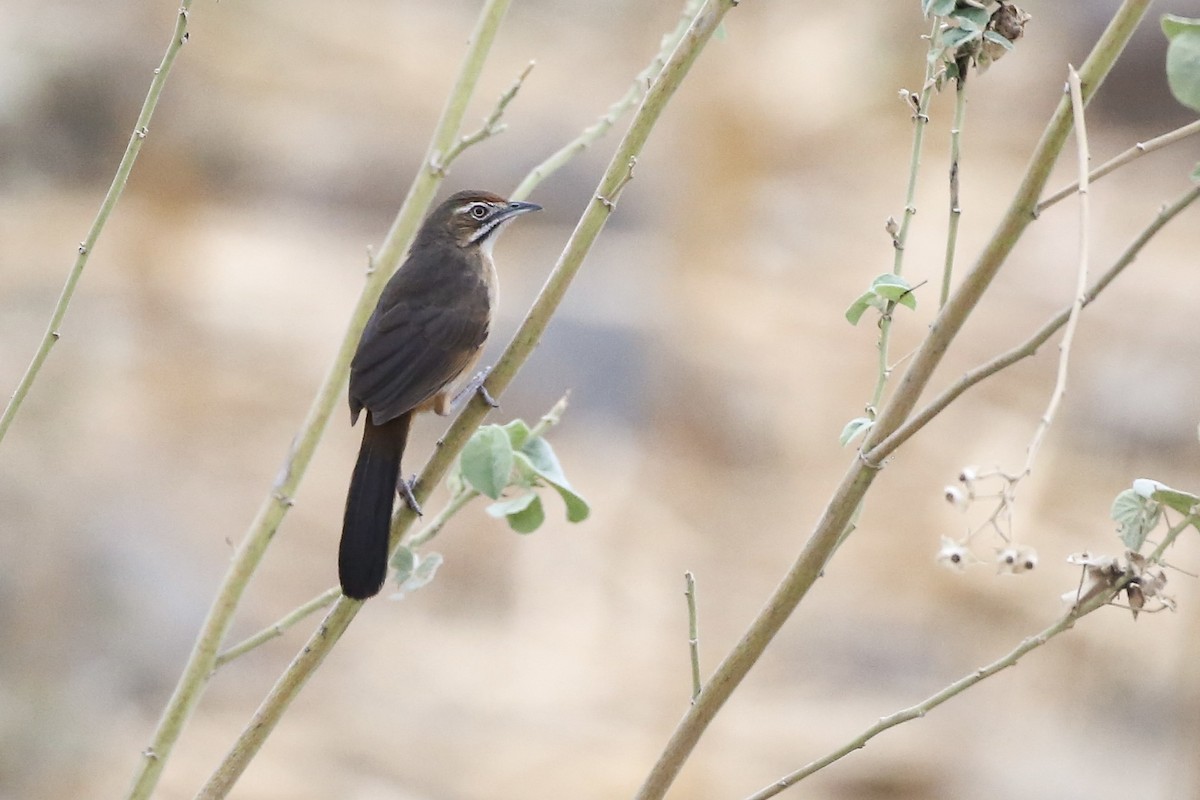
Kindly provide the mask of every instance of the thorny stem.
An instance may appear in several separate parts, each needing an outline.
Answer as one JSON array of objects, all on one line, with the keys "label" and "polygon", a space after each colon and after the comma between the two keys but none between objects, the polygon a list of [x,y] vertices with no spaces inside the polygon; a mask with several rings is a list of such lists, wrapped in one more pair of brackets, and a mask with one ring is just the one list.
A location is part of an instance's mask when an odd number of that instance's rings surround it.
[{"label": "thorny stem", "polygon": [[109,218],[116,206],[128,182],[129,177],[149,131],[149,125],[179,50],[188,39],[188,24],[192,0],[181,0],[170,42],[154,75],[131,135],[112,182],[84,239],[78,246],[78,253],[48,322],[47,328],[35,354],[0,417],[0,442],[1,444],[49,354],[61,335],[60,329],[84,269]]},{"label": "thorny stem", "polygon": [[[725,14],[735,5],[735,0],[712,0],[700,11],[646,95],[597,188],[593,202],[585,210],[546,283],[510,344],[484,383],[492,397],[499,397],[532,351],[616,203],[620,187],[626,184],[632,167],[661,114]],[[214,800],[225,797],[274,729],[289,706],[355,617],[362,603],[342,597],[274,685],[217,769],[197,796],[197,800]],[[467,404],[427,463],[412,490],[419,501],[426,499],[431,487],[440,481],[490,407],[479,399]],[[414,516],[404,503],[393,520],[390,550],[394,550]]]}]

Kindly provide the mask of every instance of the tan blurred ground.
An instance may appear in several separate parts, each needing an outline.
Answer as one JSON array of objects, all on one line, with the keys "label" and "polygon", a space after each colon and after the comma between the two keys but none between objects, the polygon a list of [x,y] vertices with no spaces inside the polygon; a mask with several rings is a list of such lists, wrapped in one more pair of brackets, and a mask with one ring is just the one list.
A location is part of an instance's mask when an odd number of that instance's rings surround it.
[{"label": "tan blurred ground", "polygon": [[[553,501],[550,525],[522,539],[473,507],[435,542],[447,561],[435,584],[400,603],[370,602],[238,785],[235,798],[607,799],[631,796],[686,704],[689,689],[682,572],[698,575],[705,669],[727,651],[788,565],[852,454],[836,443],[842,424],[860,413],[874,380],[874,328],[847,326],[842,310],[892,260],[883,220],[901,212],[911,124],[896,90],[918,87],[923,53],[917,2],[824,3],[743,2],[671,107],[557,321],[494,419],[537,416],[569,387],[575,402],[554,441],[571,477],[595,506],[587,524],[568,528]],[[0,452],[0,800],[120,796],[170,690],[232,549],[255,512],[324,373],[361,284],[365,247],[380,240],[418,163],[472,23],[475,3],[202,2],[125,197],[92,259],[55,351]],[[1063,559],[1075,550],[1116,551],[1108,503],[1135,476],[1198,488],[1200,230],[1195,209],[1175,223],[1082,320],[1066,400],[1016,512],[1018,532],[1041,553],[1041,568],[1019,580],[983,567],[952,575],[933,563],[940,536],[969,524],[941,502],[940,488],[968,462],[1017,469],[1053,382],[1055,348],[979,387],[901,451],[878,482],[854,537],[704,738],[670,796],[698,800],[740,798],[995,657],[1052,620],[1078,575]],[[1194,578],[1171,573],[1180,612],[1139,618],[1109,610],[924,720],[890,732],[785,798],[1200,798],[1200,598]],[[0,6],[0,385],[7,395],[25,367],[118,159],[173,21],[171,4],[51,2]],[[516,2],[468,118],[474,123],[529,58],[538,62],[500,137],[466,154],[444,187],[504,189],[618,98],[676,18],[675,2]],[[1035,18],[1017,52],[972,86],[963,162],[963,267],[996,221],[1065,79],[1114,3],[1031,3]],[[233,636],[248,635],[335,581],[334,552],[356,438],[341,408],[238,618]],[[937,384],[1020,340],[1070,299],[1077,219],[1068,201],[1034,225],[939,373]],[[311,627],[310,623],[219,672],[167,768],[158,797],[191,798]],[[616,142],[614,134],[535,193],[547,212],[509,232],[497,252],[504,288],[497,352],[554,261]],[[1092,109],[1095,161],[1189,120],[1165,95],[1157,21],[1148,19],[1137,48]],[[1096,272],[1185,185],[1200,148],[1192,141],[1109,177],[1092,192]],[[948,96],[935,104],[907,274],[927,280],[918,314],[900,314],[894,354],[909,351],[932,316],[944,237]],[[421,420],[407,466],[414,470],[445,423]],[[1200,554],[1192,535],[1172,560],[1195,572]],[[1156,5],[1186,14],[1193,0]],[[1053,185],[1073,174],[1067,157]]]}]

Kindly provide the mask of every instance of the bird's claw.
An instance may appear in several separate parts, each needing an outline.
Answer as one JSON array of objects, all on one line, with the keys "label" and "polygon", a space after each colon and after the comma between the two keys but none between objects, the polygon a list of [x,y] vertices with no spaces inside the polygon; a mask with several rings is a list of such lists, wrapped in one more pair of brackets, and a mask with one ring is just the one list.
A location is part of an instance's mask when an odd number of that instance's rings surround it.
[{"label": "bird's claw", "polygon": [[500,406],[483,384],[490,373],[491,367],[487,367],[476,373],[458,393],[452,401],[452,406],[457,409],[464,403],[469,400],[472,394],[478,394],[481,400],[491,408],[495,409]]},{"label": "bird's claw", "polygon": [[420,505],[415,497],[413,490],[417,479],[417,475],[414,475],[408,479],[401,478],[397,484],[397,492],[416,516],[423,517],[423,512]]}]

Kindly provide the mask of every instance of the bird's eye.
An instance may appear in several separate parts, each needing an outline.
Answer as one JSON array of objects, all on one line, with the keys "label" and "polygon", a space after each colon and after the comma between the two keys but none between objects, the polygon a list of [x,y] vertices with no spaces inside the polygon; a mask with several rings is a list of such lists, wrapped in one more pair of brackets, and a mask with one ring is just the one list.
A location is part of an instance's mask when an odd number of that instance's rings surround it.
[{"label": "bird's eye", "polygon": [[481,220],[485,218],[488,214],[488,207],[484,204],[478,203],[472,205],[469,210],[469,212],[474,219]]}]

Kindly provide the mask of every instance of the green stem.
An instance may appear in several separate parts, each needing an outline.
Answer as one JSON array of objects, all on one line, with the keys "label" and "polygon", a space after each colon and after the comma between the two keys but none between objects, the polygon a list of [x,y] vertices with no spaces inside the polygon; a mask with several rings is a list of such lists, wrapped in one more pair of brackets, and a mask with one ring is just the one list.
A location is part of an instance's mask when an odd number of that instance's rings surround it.
[{"label": "green stem", "polygon": [[180,48],[187,40],[188,19],[192,0],[181,0],[171,39],[159,67],[155,71],[132,133],[113,179],[89,231],[78,247],[78,253],[52,313],[45,333],[34,356],[0,417],[0,442],[2,442],[51,350],[61,337],[60,328],[85,267],[106,224],[127,185],[130,174],[149,132],[149,124]]},{"label": "green stem", "polygon": [[[972,269],[944,307],[876,423],[869,432],[861,455],[851,464],[797,558],[747,630],[706,683],[699,698],[686,711],[635,798],[639,800],[661,800],[709,724],[765,650],[819,576],[839,538],[880,469],[880,463],[866,454],[906,420],[945,352],[1032,217],[1033,208],[1071,128],[1070,99],[1063,98],[1052,117],[1034,153],[1017,194],[997,230]],[[1147,10],[1150,0],[1125,0],[1080,70],[1087,99],[1096,91]]]},{"label": "green stem", "polygon": [[695,577],[689,570],[685,575],[685,595],[687,606],[689,639],[688,639],[692,681],[692,692],[691,697],[693,704],[700,694],[702,689],[701,673],[699,655],[698,626]]},{"label": "green stem", "polygon": [[[898,276],[903,272],[905,252],[912,220],[916,213],[915,198],[920,170],[924,133],[929,121],[928,111],[935,84],[935,72],[938,62],[932,57],[940,48],[941,19],[935,16],[929,36],[929,50],[927,54],[925,75],[914,118],[914,126],[904,210],[898,232],[893,238],[894,256],[893,273]],[[879,324],[877,381],[868,408],[868,414],[874,421],[892,370],[889,362],[890,332],[895,302],[889,302],[881,316]]]},{"label": "green stem", "polygon": [[340,589],[335,587],[329,589],[293,610],[271,625],[221,653],[214,662],[214,670],[218,669],[233,660],[265,643],[283,635],[284,632],[313,613],[332,604],[340,596]]},{"label": "green stem", "polygon": [[[1145,142],[1140,142],[1090,172],[1088,180],[1093,183],[1120,167],[1144,155],[1200,133],[1200,119]],[[1077,181],[1055,192],[1037,205],[1035,213],[1039,214],[1047,208],[1073,194],[1078,190],[1081,182]]]},{"label": "green stem", "polygon": [[[493,397],[499,397],[529,356],[615,205],[620,192],[632,177],[632,169],[658,119],[725,14],[734,6],[735,0],[710,0],[697,16],[646,95],[629,128],[542,291],[506,351],[488,377],[486,386]],[[344,597],[336,603],[317,630],[274,685],[217,769],[197,796],[198,800],[214,800],[225,797],[274,729],[288,707],[352,621],[362,603]],[[490,407],[477,398],[466,406],[426,465],[413,489],[418,500],[424,500],[433,486],[441,480]],[[392,551],[414,517],[403,503],[393,522]]]},{"label": "green stem", "polygon": [[959,227],[961,216],[961,207],[959,197],[961,136],[965,121],[966,99],[966,83],[969,66],[965,58],[959,64],[959,76],[956,81],[956,104],[950,139],[949,208],[948,230],[943,275],[939,303],[939,307],[944,306],[949,296]]},{"label": "green stem", "polygon": [[628,110],[643,100],[648,89],[661,71],[667,59],[683,37],[703,0],[687,0],[675,29],[663,36],[659,51],[647,67],[637,74],[625,94],[610,106],[604,115],[573,139],[532,169],[510,195],[511,199],[522,200],[529,196],[533,189],[547,178],[606,134],[620,117]]},{"label": "green stem", "polygon": [[185,723],[195,707],[215,665],[218,649],[226,634],[244,590],[262,558],[292,500],[326,426],[334,404],[342,396],[351,359],[363,327],[389,275],[396,269],[441,181],[442,172],[433,166],[454,144],[464,113],[500,24],[512,0],[490,0],[482,10],[458,76],[434,134],[424,168],[417,176],[368,273],[367,281],[335,359],[328,372],[276,480],[235,553],[149,746],[144,751],[127,800],[144,800],[150,796]]}]

